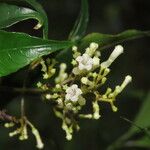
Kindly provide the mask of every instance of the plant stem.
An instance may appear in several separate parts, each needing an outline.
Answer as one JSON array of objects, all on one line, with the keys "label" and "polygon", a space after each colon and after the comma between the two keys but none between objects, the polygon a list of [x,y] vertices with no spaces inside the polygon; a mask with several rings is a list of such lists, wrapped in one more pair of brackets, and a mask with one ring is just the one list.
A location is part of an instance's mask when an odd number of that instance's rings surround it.
[{"label": "plant stem", "polygon": [[24,118],[25,116],[25,95],[24,90],[26,87],[28,77],[32,66],[30,65],[28,69],[27,68],[27,72],[23,82],[23,88],[21,89],[23,89],[21,101],[21,117]]},{"label": "plant stem", "polygon": [[21,117],[24,117],[25,115],[25,101],[23,96],[21,99]]},{"label": "plant stem", "polygon": [[15,93],[19,93],[23,94],[21,93],[28,94],[40,94],[49,93],[49,90],[44,90],[36,88],[26,88],[22,89],[24,88],[9,87],[0,87],[0,91],[3,92],[8,92],[6,93],[10,92]]}]

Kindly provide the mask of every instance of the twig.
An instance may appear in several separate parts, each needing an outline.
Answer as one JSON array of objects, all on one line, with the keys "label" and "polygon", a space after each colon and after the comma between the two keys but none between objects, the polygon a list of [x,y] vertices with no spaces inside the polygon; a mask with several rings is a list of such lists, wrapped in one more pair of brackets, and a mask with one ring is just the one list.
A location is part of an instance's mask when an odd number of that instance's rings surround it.
[{"label": "twig", "polygon": [[22,89],[24,88],[11,87],[1,86],[0,89],[1,92],[5,92],[9,93],[7,92],[14,93],[18,93],[23,94],[21,93],[32,94],[42,94],[47,93],[50,91],[48,90],[44,90],[36,88],[26,88]]},{"label": "twig", "polygon": [[0,113],[0,120],[12,122],[18,123],[18,120],[14,117],[10,115],[6,114],[6,110],[1,110]]}]

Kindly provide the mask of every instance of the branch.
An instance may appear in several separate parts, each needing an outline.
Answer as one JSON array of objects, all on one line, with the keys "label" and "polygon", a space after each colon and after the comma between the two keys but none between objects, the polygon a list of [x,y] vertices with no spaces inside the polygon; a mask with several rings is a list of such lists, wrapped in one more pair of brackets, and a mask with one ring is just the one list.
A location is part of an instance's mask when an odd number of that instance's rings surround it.
[{"label": "branch", "polygon": [[5,92],[9,93],[7,92],[14,93],[18,93],[23,94],[21,93],[30,94],[40,94],[49,93],[49,90],[44,90],[36,88],[20,88],[12,87],[0,86],[0,90],[1,92]]},{"label": "branch", "polygon": [[0,120],[12,122],[18,123],[18,120],[13,116],[6,114],[6,110],[0,110]]}]

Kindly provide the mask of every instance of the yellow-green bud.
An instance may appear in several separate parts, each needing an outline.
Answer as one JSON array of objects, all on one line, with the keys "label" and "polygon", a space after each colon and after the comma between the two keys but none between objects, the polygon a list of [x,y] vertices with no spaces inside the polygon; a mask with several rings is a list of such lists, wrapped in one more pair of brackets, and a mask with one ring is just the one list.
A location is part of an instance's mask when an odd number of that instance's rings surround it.
[{"label": "yellow-green bud", "polygon": [[73,58],[72,62],[71,62],[74,67],[77,63]]},{"label": "yellow-green bud", "polygon": [[83,106],[84,104],[85,106],[86,102],[85,97],[84,99],[81,95],[81,98],[80,96],[78,101],[79,105]]},{"label": "yellow-green bud", "polygon": [[112,110],[115,112],[117,112],[118,108],[116,106],[112,105]]},{"label": "yellow-green bud", "polygon": [[50,76],[46,73],[44,74],[43,75],[43,79],[48,79],[49,77]]},{"label": "yellow-green bud", "polygon": [[57,69],[52,68],[54,69],[51,69],[51,73],[54,74],[55,74],[56,70]]},{"label": "yellow-green bud", "polygon": [[72,49],[73,52],[76,52],[78,48],[76,47],[78,46],[73,46]]},{"label": "yellow-green bud", "polygon": [[5,122],[4,127],[9,128],[14,126],[14,123],[12,122],[10,123],[6,123]]},{"label": "yellow-green bud", "polygon": [[39,89],[42,85],[42,83],[40,82],[39,83],[38,81],[37,86]]},{"label": "yellow-green bud", "polygon": [[72,110],[73,107],[71,103],[67,103],[66,106],[66,107],[68,110]]},{"label": "yellow-green bud", "polygon": [[108,69],[107,67],[104,71],[104,76],[106,76],[110,71],[109,67]]},{"label": "yellow-green bud", "polygon": [[106,82],[107,78],[105,77],[103,77],[101,81],[102,85],[103,84]]},{"label": "yellow-green bud", "polygon": [[96,78],[98,74],[95,72],[91,75],[95,78]]},{"label": "yellow-green bud", "polygon": [[86,85],[87,85],[89,81],[87,77],[82,77],[81,80],[82,83]]},{"label": "yellow-green bud", "polygon": [[45,95],[46,99],[50,100],[51,99],[51,95],[50,94],[46,94],[46,97]]}]

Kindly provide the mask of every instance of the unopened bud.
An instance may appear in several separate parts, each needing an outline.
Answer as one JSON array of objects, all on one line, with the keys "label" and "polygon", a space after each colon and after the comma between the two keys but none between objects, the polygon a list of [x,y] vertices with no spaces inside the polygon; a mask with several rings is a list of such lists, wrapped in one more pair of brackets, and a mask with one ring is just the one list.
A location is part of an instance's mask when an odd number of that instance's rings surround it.
[{"label": "unopened bud", "polygon": [[132,81],[132,77],[129,75],[128,74],[125,78],[125,79],[122,84],[121,87],[122,90]]},{"label": "unopened bud", "polygon": [[45,95],[46,99],[50,100],[51,99],[51,95],[50,94],[46,94],[46,97]]},{"label": "unopened bud", "polygon": [[64,63],[62,63],[61,65],[60,63],[60,68],[61,70],[65,70],[67,67],[68,66]]},{"label": "unopened bud", "polygon": [[114,50],[111,54],[107,61],[106,61],[101,64],[102,68],[108,68],[112,63],[119,55],[123,53],[123,47],[121,45],[117,45],[119,46],[116,46]]},{"label": "unopened bud", "polygon": [[89,78],[83,77],[82,76],[81,81],[83,84],[87,85],[89,80],[87,79]]},{"label": "unopened bud", "polygon": [[123,47],[121,45],[117,45],[119,46],[116,46],[114,50],[111,54],[109,58],[110,59],[113,61],[121,54],[123,53]]},{"label": "unopened bud", "polygon": [[94,42],[93,41],[90,45],[90,49],[96,50],[98,48],[98,44]]},{"label": "unopened bud", "polygon": [[72,49],[72,51],[76,52],[77,50],[77,46],[73,46]]}]

